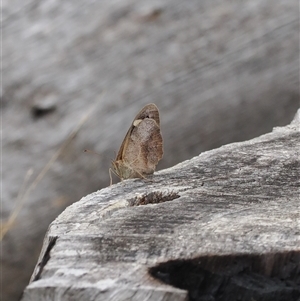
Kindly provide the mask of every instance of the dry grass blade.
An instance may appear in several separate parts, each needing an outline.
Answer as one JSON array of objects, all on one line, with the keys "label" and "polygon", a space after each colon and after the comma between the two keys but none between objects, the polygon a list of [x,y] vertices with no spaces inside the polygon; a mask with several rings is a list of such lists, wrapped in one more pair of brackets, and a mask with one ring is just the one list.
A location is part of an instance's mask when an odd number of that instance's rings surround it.
[{"label": "dry grass blade", "polygon": [[0,241],[2,241],[6,234],[11,228],[14,223],[26,200],[30,194],[36,187],[54,163],[77,134],[90,115],[95,110],[96,104],[91,107],[83,116],[74,130],[70,134],[59,149],[57,150],[49,161],[44,167],[31,184],[26,190],[24,188],[28,181],[30,175],[30,171],[28,171],[23,182],[22,188],[21,188],[16,201],[16,205],[14,209],[11,213],[7,221],[1,223],[0,236]]}]

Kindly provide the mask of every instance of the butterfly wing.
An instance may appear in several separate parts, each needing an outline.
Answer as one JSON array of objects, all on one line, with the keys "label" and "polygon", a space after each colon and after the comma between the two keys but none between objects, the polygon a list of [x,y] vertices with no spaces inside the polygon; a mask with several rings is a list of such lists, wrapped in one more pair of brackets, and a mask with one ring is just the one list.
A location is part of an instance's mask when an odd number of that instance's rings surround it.
[{"label": "butterfly wing", "polygon": [[155,104],[147,104],[136,116],[123,141],[115,161],[118,165],[117,172],[122,178],[129,178],[139,177],[153,173],[158,162],[163,157],[163,141],[160,129],[159,111]]},{"label": "butterfly wing", "polygon": [[142,176],[152,174],[155,170],[156,166],[163,155],[163,141],[161,133],[160,128],[154,119],[146,118],[141,120],[138,125],[134,127],[132,131],[126,148],[124,152],[124,159],[133,171],[138,175]]},{"label": "butterfly wing", "polygon": [[124,139],[122,143],[116,158],[116,161],[121,160],[125,157],[125,153],[130,139],[131,134],[135,127],[134,124],[137,120],[142,120],[146,118],[150,118],[154,120],[158,126],[159,128],[160,126],[159,112],[157,106],[154,104],[148,104],[137,114],[133,121],[131,126],[126,134]]}]

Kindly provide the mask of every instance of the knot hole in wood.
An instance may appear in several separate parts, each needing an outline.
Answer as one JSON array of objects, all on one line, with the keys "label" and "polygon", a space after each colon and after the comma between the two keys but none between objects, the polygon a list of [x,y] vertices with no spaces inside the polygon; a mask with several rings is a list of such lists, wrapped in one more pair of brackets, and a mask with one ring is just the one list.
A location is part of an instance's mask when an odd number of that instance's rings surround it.
[{"label": "knot hole in wood", "polygon": [[134,199],[129,200],[130,207],[131,206],[137,206],[151,204],[157,204],[165,202],[171,201],[180,197],[181,196],[177,193],[173,191],[169,192],[154,191],[149,193],[143,194],[134,198]]}]

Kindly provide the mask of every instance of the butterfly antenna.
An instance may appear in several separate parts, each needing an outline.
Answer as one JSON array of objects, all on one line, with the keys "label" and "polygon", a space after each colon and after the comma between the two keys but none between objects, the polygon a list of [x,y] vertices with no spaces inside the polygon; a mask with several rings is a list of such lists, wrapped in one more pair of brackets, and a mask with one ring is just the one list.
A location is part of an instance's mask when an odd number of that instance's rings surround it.
[{"label": "butterfly antenna", "polygon": [[98,156],[102,156],[102,155],[92,150],[86,149],[82,152],[86,152],[98,155]]}]

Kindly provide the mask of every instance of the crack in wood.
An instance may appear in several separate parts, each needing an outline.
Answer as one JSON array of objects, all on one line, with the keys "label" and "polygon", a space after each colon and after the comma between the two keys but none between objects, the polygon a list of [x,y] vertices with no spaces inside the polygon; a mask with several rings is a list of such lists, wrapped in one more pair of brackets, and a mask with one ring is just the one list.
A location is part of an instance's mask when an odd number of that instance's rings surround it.
[{"label": "crack in wood", "polygon": [[52,249],[56,243],[58,236],[53,236],[55,237],[49,237],[48,245],[46,250],[43,256],[41,261],[38,264],[39,269],[38,270],[37,274],[35,276],[32,281],[36,281],[40,279],[43,270],[50,258],[50,253]]},{"label": "crack in wood", "polygon": [[181,196],[177,193],[173,191],[169,192],[153,191],[154,192],[146,193],[142,194],[135,197],[127,200],[125,199],[114,202],[106,206],[102,209],[100,213],[100,217],[104,219],[111,215],[112,213],[116,211],[124,208],[150,204],[157,204],[166,202],[171,201],[180,197]]}]

